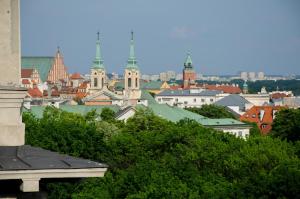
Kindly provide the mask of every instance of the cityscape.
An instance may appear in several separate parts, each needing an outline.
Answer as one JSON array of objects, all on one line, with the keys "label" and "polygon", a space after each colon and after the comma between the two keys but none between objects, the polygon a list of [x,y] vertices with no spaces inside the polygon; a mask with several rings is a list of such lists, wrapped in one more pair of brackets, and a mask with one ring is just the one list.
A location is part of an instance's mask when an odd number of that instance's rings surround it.
[{"label": "cityscape", "polygon": [[[66,10],[72,17],[87,13],[86,20],[107,15],[111,17],[111,22],[101,18],[103,24],[93,32],[83,29],[95,23],[80,22],[62,23],[69,18],[63,13],[46,15],[50,1],[38,2],[31,0],[26,3],[18,0],[0,0],[0,68],[0,128],[0,198],[254,198],[299,198],[300,168],[299,148],[300,134],[300,73],[299,69],[300,29],[292,26],[300,21],[291,12],[297,15],[295,8],[300,8],[300,3],[290,0],[285,3],[267,0],[273,6],[269,12],[279,27],[290,27],[278,19],[290,19],[291,28],[279,33],[275,32],[275,39],[265,45],[261,40],[265,33],[251,37],[242,48],[251,48],[251,57],[241,49],[235,51],[224,42],[219,42],[217,51],[226,46],[216,61],[215,55],[208,55],[210,47],[194,44],[202,36],[209,37],[206,29],[199,34],[188,28],[173,28],[169,40],[162,37],[164,29],[147,34],[148,28],[146,24],[140,24],[137,15],[148,20],[149,16],[156,18],[155,14],[148,13],[149,3],[130,2],[127,9],[142,9],[133,14],[129,10],[118,13],[98,12],[103,6],[111,9],[118,8],[121,4],[92,1],[85,7],[91,10],[80,9],[82,2],[74,0],[74,11]],[[115,25],[114,16],[123,30],[127,19],[133,19],[134,28],[128,30],[126,37],[116,32],[104,35],[99,29],[110,22]],[[245,5],[231,0],[232,7],[226,4],[224,8],[235,12],[245,20],[251,20],[251,27],[260,20],[242,15],[238,10],[243,10]],[[73,23],[83,26],[73,36],[65,37]],[[264,16],[258,1],[254,1],[247,6]],[[180,8],[181,2],[166,5],[174,10],[169,14],[176,20],[179,14],[170,14]],[[63,33],[42,30],[45,23],[56,26]],[[281,34],[298,35],[298,40],[294,39],[292,44],[287,40],[281,40]],[[190,3],[195,6],[216,6],[204,0]],[[121,45],[112,55],[104,56],[116,44]],[[229,61],[222,54],[228,52],[227,57],[233,57],[240,51],[238,58]],[[40,35],[31,29],[40,21]],[[276,45],[282,45],[281,54],[277,55]],[[77,42],[73,41],[79,34],[84,34]],[[63,1],[58,9],[63,9],[67,1]],[[61,22],[54,22],[57,16],[61,17]],[[243,28],[242,23],[235,22],[239,28]],[[128,58],[119,63],[124,54]],[[240,29],[240,34],[250,37]],[[193,25],[195,19],[188,17]],[[198,17],[203,16],[198,13],[192,14]],[[269,28],[278,29],[268,23]],[[264,52],[256,48],[267,48]],[[53,6],[61,3],[55,0]],[[164,40],[171,41],[166,46]],[[283,67],[283,59],[288,66]],[[161,12],[157,7],[157,16]],[[239,40],[233,46],[243,42]],[[231,20],[231,14],[226,13]],[[181,43],[181,48],[175,47]],[[282,8],[283,3],[287,8]],[[160,21],[155,26],[159,27]]]}]

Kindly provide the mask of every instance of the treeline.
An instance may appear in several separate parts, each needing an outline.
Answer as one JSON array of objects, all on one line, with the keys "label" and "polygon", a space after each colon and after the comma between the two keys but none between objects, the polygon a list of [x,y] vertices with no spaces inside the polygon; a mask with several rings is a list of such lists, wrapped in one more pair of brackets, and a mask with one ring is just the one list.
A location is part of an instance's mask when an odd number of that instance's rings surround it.
[{"label": "treeline", "polygon": [[24,113],[23,120],[26,124],[26,143],[35,146],[75,156],[103,162],[109,165],[109,169],[104,178],[93,178],[74,183],[48,183],[41,185],[49,194],[49,198],[159,198],[300,198],[300,178],[299,141],[289,142],[267,136],[251,136],[246,140],[224,133],[203,127],[194,121],[184,120],[177,123],[173,123],[156,116],[150,110],[138,110],[135,116],[129,119],[126,124],[122,122],[114,120],[110,111],[106,110],[101,115],[91,112],[83,116],[78,114],[70,113],[49,107],[45,110],[43,118],[39,119],[28,113]]},{"label": "treeline", "polygon": [[[249,91],[249,93],[255,93],[260,92],[262,87],[265,87],[268,92],[275,91],[278,89],[280,91],[292,91],[296,96],[300,95],[300,80],[280,80],[276,81],[272,80],[260,80],[253,82],[249,81],[247,82]],[[197,81],[198,83],[217,84],[223,84],[221,83],[228,84],[238,84],[241,89],[243,88],[243,85],[244,81],[240,79],[236,79],[238,80],[233,80],[229,82],[206,81],[198,80]]]}]

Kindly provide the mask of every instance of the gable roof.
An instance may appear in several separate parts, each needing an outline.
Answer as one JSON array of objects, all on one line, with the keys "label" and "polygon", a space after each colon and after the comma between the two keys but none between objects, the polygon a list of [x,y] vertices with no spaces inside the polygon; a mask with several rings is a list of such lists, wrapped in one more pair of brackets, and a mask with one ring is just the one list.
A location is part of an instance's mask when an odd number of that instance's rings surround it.
[{"label": "gable roof", "polygon": [[217,105],[222,106],[228,107],[226,106],[239,106],[240,111],[241,110],[245,110],[245,105],[250,103],[249,101],[237,94],[230,94],[232,95],[225,96],[225,97],[221,99],[214,103]]},{"label": "gable roof", "polygon": [[[271,129],[271,125],[273,121],[275,115],[274,113],[284,108],[286,108],[282,106],[254,106],[251,108],[243,114],[240,118],[241,121],[255,122],[264,134],[268,133]],[[261,128],[262,123],[263,124],[267,124],[270,126],[267,128]]]},{"label": "gable roof", "polygon": [[52,65],[54,58],[55,57],[43,57],[23,56],[25,57],[21,57],[21,68],[24,69],[37,69],[39,73],[40,77],[43,82],[47,81],[48,74],[52,66]]},{"label": "gable roof", "polygon": [[122,96],[119,96],[112,92],[108,90],[102,90],[100,91],[99,91],[87,96],[88,97],[83,98],[83,102],[89,101],[101,95],[104,95],[109,97],[114,100],[121,100],[122,98]]}]

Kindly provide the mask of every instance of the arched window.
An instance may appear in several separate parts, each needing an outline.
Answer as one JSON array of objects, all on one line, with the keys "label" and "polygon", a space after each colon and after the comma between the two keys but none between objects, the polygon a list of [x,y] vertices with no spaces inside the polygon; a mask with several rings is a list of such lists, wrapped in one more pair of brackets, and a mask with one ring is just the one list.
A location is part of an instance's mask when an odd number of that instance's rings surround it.
[{"label": "arched window", "polygon": [[135,81],[135,87],[138,88],[138,78],[136,78]]},{"label": "arched window", "polygon": [[102,76],[102,88],[104,85],[104,78]]},{"label": "arched window", "polygon": [[128,78],[128,87],[131,87],[131,78]]},{"label": "arched window", "polygon": [[94,79],[94,87],[97,87],[98,86],[98,82],[96,81],[99,79],[95,78]]}]

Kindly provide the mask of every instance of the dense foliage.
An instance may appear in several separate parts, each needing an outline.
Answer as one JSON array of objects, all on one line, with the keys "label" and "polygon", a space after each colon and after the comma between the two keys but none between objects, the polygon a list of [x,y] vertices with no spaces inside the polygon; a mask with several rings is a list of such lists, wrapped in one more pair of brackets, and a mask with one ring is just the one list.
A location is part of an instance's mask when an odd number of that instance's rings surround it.
[{"label": "dense foliage", "polygon": [[277,137],[281,139],[285,139],[292,142],[300,141],[300,109],[284,109],[276,113],[276,116],[273,122],[272,126],[272,130],[271,134],[273,137]]},{"label": "dense foliage", "polygon": [[87,179],[77,183],[49,183],[46,188],[49,193],[49,198],[184,198],[300,198],[300,160],[296,154],[297,146],[281,140],[267,136],[251,136],[247,141],[228,134],[205,128],[194,121],[184,120],[177,123],[170,122],[155,116],[152,112],[139,110],[135,116],[128,120],[126,124],[112,120],[108,121],[97,121],[98,116],[93,112],[85,116],[61,111],[54,108],[47,108],[42,119],[37,119],[33,115],[25,113],[23,118],[26,124],[26,142],[29,144],[64,153],[107,163],[110,167],[104,178],[97,178]]},{"label": "dense foliage", "polygon": [[235,118],[235,116],[225,108],[224,107],[211,104],[212,105],[202,105],[201,108],[191,107],[193,108],[185,108],[190,111],[201,115],[210,118]]}]

